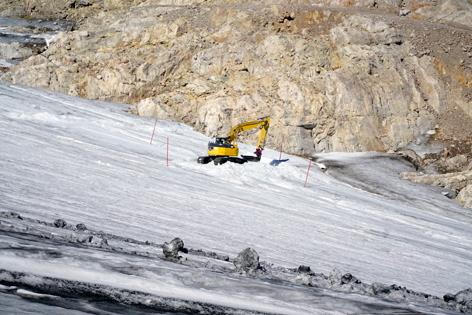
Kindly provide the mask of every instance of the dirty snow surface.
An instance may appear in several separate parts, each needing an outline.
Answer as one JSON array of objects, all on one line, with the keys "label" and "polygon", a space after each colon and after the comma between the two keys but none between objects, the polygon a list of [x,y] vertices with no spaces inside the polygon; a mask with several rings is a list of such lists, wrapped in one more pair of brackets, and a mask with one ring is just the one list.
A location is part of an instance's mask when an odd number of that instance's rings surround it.
[{"label": "dirty snow surface", "polygon": [[[266,149],[260,163],[212,165],[197,164],[197,156],[206,154],[207,138],[183,124],[159,120],[151,143],[155,119],[132,116],[125,111],[129,106],[85,100],[38,89],[0,83],[0,303],[3,312],[11,314],[101,314],[200,313],[364,314],[448,313],[469,312],[472,277],[472,214],[444,197],[441,191],[402,180],[398,173],[414,170],[409,164],[391,155],[372,153],[343,154],[339,153],[319,155],[312,164],[305,188],[309,160],[295,157]],[[249,247],[259,254],[259,267],[249,268],[234,263],[239,254]],[[165,257],[162,245],[178,237],[184,242],[178,257]],[[252,153],[255,147],[240,144],[242,154]]]}]

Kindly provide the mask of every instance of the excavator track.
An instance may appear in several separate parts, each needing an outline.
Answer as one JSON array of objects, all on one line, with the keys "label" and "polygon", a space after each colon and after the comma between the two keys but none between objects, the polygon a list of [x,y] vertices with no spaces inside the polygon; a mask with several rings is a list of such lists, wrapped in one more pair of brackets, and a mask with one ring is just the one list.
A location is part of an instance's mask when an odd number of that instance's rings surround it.
[{"label": "excavator track", "polygon": [[243,157],[242,158],[238,157],[222,156],[224,157],[218,156],[200,156],[198,159],[198,163],[203,164],[207,164],[213,161],[215,165],[221,165],[229,161],[235,163],[239,164],[243,164],[249,161],[249,160]]}]

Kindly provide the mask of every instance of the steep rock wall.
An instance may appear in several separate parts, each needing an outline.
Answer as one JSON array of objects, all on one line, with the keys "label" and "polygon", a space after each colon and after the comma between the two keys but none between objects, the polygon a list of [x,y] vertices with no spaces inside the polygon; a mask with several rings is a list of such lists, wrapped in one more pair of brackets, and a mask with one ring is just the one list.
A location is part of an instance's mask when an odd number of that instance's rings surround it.
[{"label": "steep rock wall", "polygon": [[[234,124],[270,114],[272,123],[268,139],[268,147],[277,147],[285,134],[285,152],[305,155],[330,151],[381,151],[396,150],[414,141],[435,127],[441,136],[441,117],[452,105],[469,117],[472,112],[472,36],[465,17],[460,27],[431,22],[449,21],[447,16],[438,16],[440,8],[455,8],[454,12],[463,17],[471,16],[470,4],[466,1],[454,6],[452,1],[275,1],[271,4],[260,1],[107,1],[64,1],[62,12],[83,19],[75,31],[61,33],[44,53],[30,58],[12,67],[1,79],[6,81],[52,89],[64,93],[88,98],[135,104],[130,110],[140,115],[183,121],[210,136],[227,133]],[[30,0],[27,12],[49,12],[50,6]],[[255,137],[250,132],[240,140],[255,144]]]}]

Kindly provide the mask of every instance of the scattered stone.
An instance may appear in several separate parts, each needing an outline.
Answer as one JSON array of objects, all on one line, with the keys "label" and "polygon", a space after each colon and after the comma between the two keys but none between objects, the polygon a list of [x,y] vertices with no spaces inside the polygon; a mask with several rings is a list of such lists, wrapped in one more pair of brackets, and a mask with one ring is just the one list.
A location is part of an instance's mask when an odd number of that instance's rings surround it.
[{"label": "scattered stone", "polygon": [[58,219],[54,221],[54,226],[58,228],[63,228],[67,226],[67,224],[65,220],[61,219]]},{"label": "scattered stone", "polygon": [[341,284],[341,281],[342,275],[339,269],[335,268],[336,269],[333,269],[328,278],[330,281],[332,285],[339,284]]},{"label": "scattered stone", "polygon": [[310,273],[311,271],[311,270],[310,266],[308,266],[300,265],[298,268],[298,272],[303,273]]},{"label": "scattered stone", "polygon": [[457,156],[450,158],[446,159],[445,166],[449,169],[455,171],[463,169],[465,169],[468,164],[469,163],[466,155],[457,155]]},{"label": "scattered stone", "polygon": [[80,233],[81,234],[78,234],[76,239],[78,243],[87,244],[92,242],[93,236],[88,234],[84,234]]},{"label": "scattered stone", "polygon": [[360,281],[355,277],[352,274],[348,273],[347,273],[342,276],[341,281],[342,284],[347,284],[352,282],[353,283],[360,283]]},{"label": "scattered stone", "polygon": [[384,294],[388,294],[391,292],[391,288],[389,286],[379,283],[373,283],[371,286],[373,294],[376,295]]},{"label": "scattered stone", "polygon": [[80,223],[76,225],[76,229],[80,231],[84,231],[88,230],[86,226],[84,225],[86,224]]},{"label": "scattered stone", "polygon": [[454,301],[455,301],[455,295],[450,293],[447,293],[443,298],[445,302]]},{"label": "scattered stone", "polygon": [[[472,289],[470,288],[458,292],[455,296],[455,300],[456,302],[464,305],[469,304],[472,302]],[[471,307],[472,305],[472,304],[470,305]]]},{"label": "scattered stone", "polygon": [[[368,296],[374,296],[397,303],[405,303],[409,305],[425,305],[429,307],[464,313],[472,313],[472,288],[463,290],[454,295],[450,293],[441,298],[432,295],[414,291],[394,284],[389,286],[384,284],[376,283],[371,285],[363,283],[350,273],[342,274],[340,270],[334,269],[329,276],[320,273],[316,274],[312,272],[310,267],[301,265],[297,268],[288,268],[276,266],[271,263],[263,262],[259,263],[259,256],[255,250],[248,248],[239,254],[234,263],[240,273],[251,276],[264,281],[270,281],[285,282],[341,292],[348,292]],[[43,229],[51,228],[53,224],[44,224],[44,222],[25,217],[23,222],[17,222],[14,214],[6,212],[1,212],[2,217],[12,216],[10,222],[20,225],[20,227],[11,226],[8,231],[20,233],[26,233],[46,238],[52,238],[59,241],[67,241],[73,243],[80,243],[86,246],[98,247],[108,249],[128,255],[139,255],[145,257],[157,257],[147,252],[126,249],[108,244],[108,237],[118,243],[122,242],[129,243],[130,239],[110,234],[105,237],[103,232],[95,233],[101,235],[101,241],[93,244],[92,231],[84,232],[73,232],[67,235],[51,235]],[[234,269],[218,264],[213,264],[209,261],[204,261],[201,256],[213,259],[226,261],[225,256],[201,250],[193,250],[187,251],[183,246],[183,242],[180,238],[176,238],[169,243],[164,243],[163,250],[168,260],[177,261],[179,251],[191,253],[186,259],[178,261],[187,266],[216,270],[220,272],[234,272]],[[149,242],[135,240],[131,243],[157,247]],[[32,223],[23,229],[24,221]],[[50,255],[60,255],[62,253],[50,252]],[[192,255],[200,256],[197,260]]]},{"label": "scattered stone", "polygon": [[110,246],[107,239],[105,238],[103,238],[100,243],[100,247],[106,249],[110,249],[113,247],[111,246]]},{"label": "scattered stone", "polygon": [[165,256],[166,259],[175,260],[179,259],[180,258],[178,254],[179,251],[184,251],[184,242],[179,238],[175,238],[169,243],[165,242],[163,245],[163,252]]},{"label": "scattered stone", "polygon": [[238,270],[253,271],[254,271],[260,268],[259,257],[258,253],[253,249],[251,248],[247,248],[240,252],[236,258],[233,263]]},{"label": "scattered stone", "polygon": [[15,212],[10,211],[8,212],[3,212],[4,217],[8,218],[12,218],[16,219],[23,220],[23,219],[19,214]]},{"label": "scattered stone", "polygon": [[457,197],[457,193],[455,191],[451,190],[447,191],[443,191],[442,194],[449,199],[453,199]]}]

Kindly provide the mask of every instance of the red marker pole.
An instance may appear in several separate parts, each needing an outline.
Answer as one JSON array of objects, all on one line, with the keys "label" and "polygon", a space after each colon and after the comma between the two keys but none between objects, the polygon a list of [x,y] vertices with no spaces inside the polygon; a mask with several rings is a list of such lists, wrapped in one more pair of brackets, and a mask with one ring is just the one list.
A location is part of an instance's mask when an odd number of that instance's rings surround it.
[{"label": "red marker pole", "polygon": [[281,146],[279,160],[280,162],[281,158],[281,157],[283,145],[284,139],[284,134],[283,136]]},{"label": "red marker pole", "polygon": [[304,187],[306,187],[306,185],[307,181],[310,168],[311,164],[311,158],[310,160],[307,173],[306,179]]},{"label": "red marker pole", "polygon": [[156,118],[154,127],[151,139],[150,144],[152,144],[153,137],[155,132],[155,130],[157,123],[157,118]]},{"label": "red marker pole", "polygon": [[168,166],[168,162],[169,150],[169,137],[167,137],[167,159],[166,166]]}]

